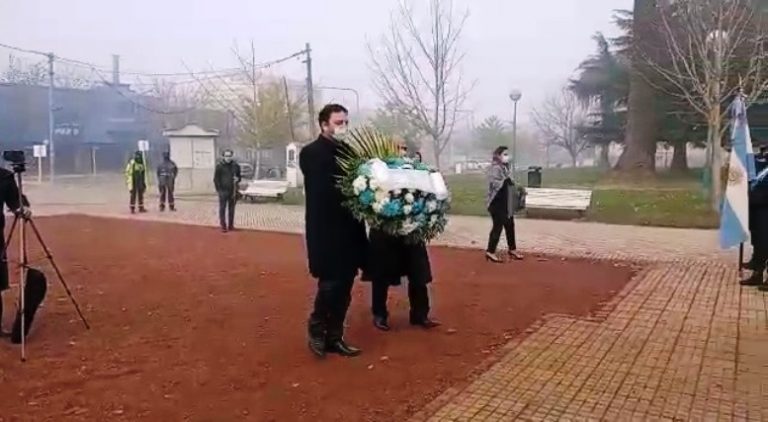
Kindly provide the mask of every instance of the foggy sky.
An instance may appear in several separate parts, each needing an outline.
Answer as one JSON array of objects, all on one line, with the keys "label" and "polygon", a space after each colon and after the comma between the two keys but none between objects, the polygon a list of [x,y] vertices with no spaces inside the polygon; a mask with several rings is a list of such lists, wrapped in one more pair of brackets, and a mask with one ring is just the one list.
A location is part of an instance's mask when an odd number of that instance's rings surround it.
[{"label": "foggy sky", "polygon": [[[121,54],[122,69],[146,72],[182,72],[186,70],[184,63],[194,69],[233,67],[232,45],[237,41],[243,49],[252,39],[256,44],[258,60],[268,61],[302,49],[305,42],[311,42],[314,52],[315,84],[356,88],[362,93],[363,108],[375,108],[377,99],[370,86],[366,40],[376,41],[388,23],[389,12],[397,6],[397,0],[134,0],[128,1],[100,0],[0,0],[0,42],[44,51],[109,67],[112,54]],[[476,109],[476,121],[492,113],[510,119],[511,109],[508,93],[511,88],[522,89],[521,120],[525,121],[530,108],[567,81],[581,60],[596,49],[591,37],[597,30],[613,36],[616,32],[611,22],[612,10],[631,8],[632,0],[455,0],[457,11],[469,9],[470,15],[464,32],[463,47],[467,54],[464,64],[465,77],[478,83],[464,108]],[[304,64],[294,60],[276,67],[274,71],[298,79],[303,78]],[[322,99],[353,103],[352,95],[327,92]],[[0,66],[4,66],[9,52],[0,47]]]}]

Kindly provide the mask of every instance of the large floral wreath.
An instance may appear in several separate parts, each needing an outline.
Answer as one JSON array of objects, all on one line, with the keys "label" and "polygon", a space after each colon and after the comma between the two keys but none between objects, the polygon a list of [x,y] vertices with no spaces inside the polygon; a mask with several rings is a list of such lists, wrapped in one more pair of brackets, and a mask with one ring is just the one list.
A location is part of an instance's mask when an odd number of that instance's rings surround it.
[{"label": "large floral wreath", "polygon": [[400,157],[395,143],[388,136],[369,128],[363,128],[351,132],[345,151],[339,158],[342,174],[338,183],[340,188],[346,199],[344,204],[356,218],[367,223],[370,227],[382,230],[388,234],[404,237],[410,243],[430,241],[444,231],[447,222],[446,217],[450,202],[450,196],[441,174],[429,166],[409,158]]}]

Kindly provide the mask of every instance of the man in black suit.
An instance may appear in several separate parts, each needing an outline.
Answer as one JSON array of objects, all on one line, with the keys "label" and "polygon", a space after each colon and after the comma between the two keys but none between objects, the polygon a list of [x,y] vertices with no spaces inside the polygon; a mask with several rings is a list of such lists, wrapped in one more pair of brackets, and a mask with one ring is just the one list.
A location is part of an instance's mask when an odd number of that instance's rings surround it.
[{"label": "man in black suit", "polygon": [[301,150],[299,157],[299,164],[304,176],[306,204],[306,243],[310,273],[319,281],[313,309],[308,322],[309,346],[312,352],[322,358],[328,352],[350,357],[360,355],[360,350],[347,344],[343,338],[344,322],[351,299],[351,289],[358,270],[364,266],[367,243],[365,225],[354,218],[350,211],[343,206],[344,197],[337,185],[337,177],[342,173],[336,158],[348,147],[344,142],[347,133],[348,119],[347,109],[337,104],[328,104],[319,113],[320,136]]}]

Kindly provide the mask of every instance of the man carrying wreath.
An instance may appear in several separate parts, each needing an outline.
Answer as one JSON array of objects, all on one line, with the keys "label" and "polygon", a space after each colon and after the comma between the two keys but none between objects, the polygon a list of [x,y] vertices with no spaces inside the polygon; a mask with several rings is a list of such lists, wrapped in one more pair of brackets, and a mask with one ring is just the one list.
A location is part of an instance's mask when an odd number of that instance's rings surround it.
[{"label": "man carrying wreath", "polygon": [[357,220],[343,204],[345,199],[337,184],[341,171],[337,158],[349,148],[344,141],[347,134],[348,120],[348,110],[339,104],[328,104],[320,111],[318,119],[321,130],[320,136],[301,150],[299,157],[299,165],[304,176],[306,207],[305,211],[306,227],[305,234],[310,273],[319,281],[313,309],[308,322],[309,348],[317,357],[323,357],[328,352],[350,357],[359,355],[361,351],[347,344],[343,338],[345,316],[351,301],[351,289],[358,271],[365,263],[367,239],[364,223]]}]

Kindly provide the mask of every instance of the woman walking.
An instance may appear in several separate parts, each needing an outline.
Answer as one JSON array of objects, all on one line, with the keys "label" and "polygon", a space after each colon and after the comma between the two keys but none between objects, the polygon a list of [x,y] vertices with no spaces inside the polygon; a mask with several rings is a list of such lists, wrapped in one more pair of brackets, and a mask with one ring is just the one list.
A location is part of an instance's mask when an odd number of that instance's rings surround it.
[{"label": "woman walking", "polygon": [[507,147],[501,145],[493,152],[492,163],[488,173],[488,190],[486,204],[492,219],[492,226],[485,255],[487,261],[498,263],[503,262],[496,253],[502,229],[505,231],[508,249],[507,253],[512,259],[520,260],[524,257],[517,251],[514,225],[515,197],[516,191],[509,166],[510,158]]}]

